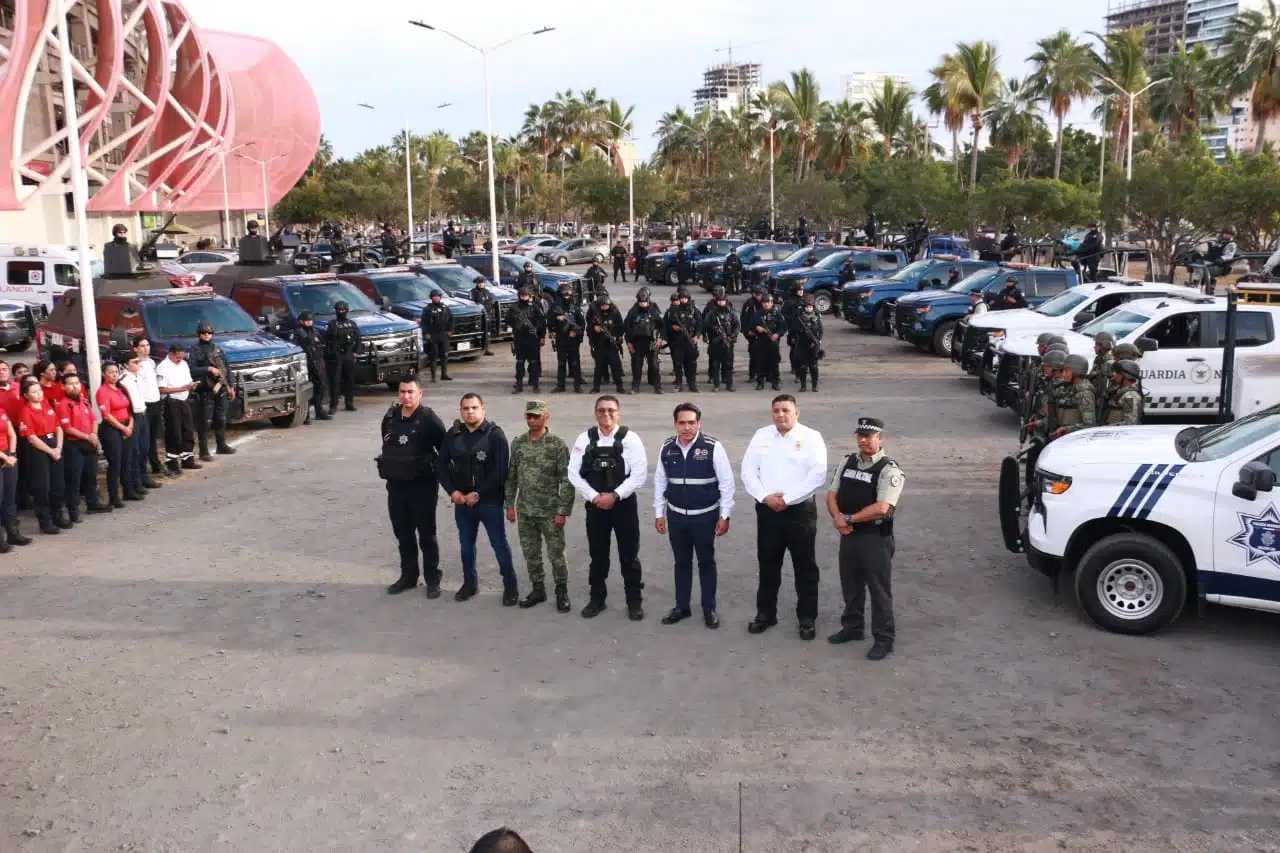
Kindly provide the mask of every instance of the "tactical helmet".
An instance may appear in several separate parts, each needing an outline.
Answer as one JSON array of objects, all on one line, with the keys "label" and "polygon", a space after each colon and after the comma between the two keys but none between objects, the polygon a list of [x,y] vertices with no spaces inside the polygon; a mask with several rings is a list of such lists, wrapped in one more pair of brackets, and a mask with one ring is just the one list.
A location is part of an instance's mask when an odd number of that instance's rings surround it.
[{"label": "tactical helmet", "polygon": [[651,295],[651,290],[647,287],[641,287],[636,294],[636,301],[639,303],[645,303],[650,301]]},{"label": "tactical helmet", "polygon": [[1134,344],[1127,342],[1122,342],[1115,345],[1112,351],[1113,357],[1118,360],[1140,360],[1142,356],[1142,351]]},{"label": "tactical helmet", "polygon": [[763,284],[759,283],[753,285],[752,290],[753,295],[759,295],[765,293],[767,289]]},{"label": "tactical helmet", "polygon": [[314,320],[314,316],[312,311],[308,310],[304,310],[298,313],[298,322],[312,321]]},{"label": "tactical helmet", "polygon": [[772,293],[766,291],[763,295],[762,302],[765,303],[774,303],[774,297]]},{"label": "tactical helmet", "polygon": [[686,287],[680,286],[677,290],[675,294],[678,298],[688,298],[690,295]]},{"label": "tactical helmet", "polygon": [[335,303],[334,308],[335,312],[340,314],[345,313],[349,310],[349,305],[345,300],[341,300]]},{"label": "tactical helmet", "polygon": [[726,294],[723,287],[715,287],[712,292],[713,299],[718,301],[725,298]]},{"label": "tactical helmet", "polygon": [[213,325],[207,320],[202,320],[198,323],[197,334],[202,334],[207,333],[212,334],[214,331]]},{"label": "tactical helmet", "polygon": [[680,299],[680,295],[676,292],[671,293],[669,298],[672,303],[676,303]]},{"label": "tactical helmet", "polygon": [[1089,369],[1089,363],[1082,355],[1073,354],[1066,357],[1064,367],[1071,370],[1076,377],[1081,377],[1088,373]]},{"label": "tactical helmet", "polygon": [[1140,380],[1141,376],[1141,370],[1139,365],[1136,361],[1129,359],[1122,359],[1114,363],[1112,369],[1114,374],[1118,374],[1126,378],[1136,381]]},{"label": "tactical helmet", "polygon": [[437,299],[441,299],[443,296],[443,292],[439,290],[435,290],[430,293],[430,298],[434,300]]},{"label": "tactical helmet", "polygon": [[1113,333],[1106,331],[1101,331],[1094,338],[1095,344],[1100,345],[1106,349],[1112,349],[1116,344],[1116,339]]},{"label": "tactical helmet", "polygon": [[259,223],[255,220],[249,220],[246,224],[247,230],[251,232],[259,229]]},{"label": "tactical helmet", "polygon": [[805,295],[802,300],[802,306],[807,308],[808,307],[814,307],[815,303],[814,298],[810,295]]},{"label": "tactical helmet", "polygon": [[523,265],[525,270],[532,270],[532,262],[530,261],[525,261],[524,265]]},{"label": "tactical helmet", "polygon": [[1065,366],[1068,357],[1067,353],[1061,350],[1053,349],[1049,349],[1045,354],[1042,360],[1043,363],[1053,369],[1060,369]]},{"label": "tactical helmet", "polygon": [[521,297],[528,297],[532,299],[534,295],[532,290],[528,288],[524,288],[519,291],[518,296]]},{"label": "tactical helmet", "polygon": [[[1053,332],[1044,332],[1037,336],[1036,343],[1038,348],[1044,349],[1047,348],[1050,343],[1056,336]],[[978,291],[973,291],[970,295],[980,295]]]}]

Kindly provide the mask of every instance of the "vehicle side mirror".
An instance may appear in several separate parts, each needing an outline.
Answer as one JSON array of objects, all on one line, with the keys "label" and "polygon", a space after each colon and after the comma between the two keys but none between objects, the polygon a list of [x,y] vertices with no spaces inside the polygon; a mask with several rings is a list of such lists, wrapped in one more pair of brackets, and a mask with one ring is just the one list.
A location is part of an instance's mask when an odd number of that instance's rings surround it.
[{"label": "vehicle side mirror", "polygon": [[1083,311],[1074,316],[1074,323],[1077,328],[1086,324],[1092,321],[1096,318],[1096,314],[1091,311]]},{"label": "vehicle side mirror", "polygon": [[1154,352],[1159,349],[1159,343],[1155,339],[1148,337],[1141,337],[1136,340],[1135,344],[1142,353]]},{"label": "vehicle side mirror", "polygon": [[380,305],[385,311],[391,307],[391,301],[388,296],[382,295],[379,300]]},{"label": "vehicle side mirror", "polygon": [[1264,463],[1257,461],[1252,461],[1243,465],[1238,474],[1238,481],[1232,486],[1232,494],[1243,500],[1252,501],[1256,499],[1259,492],[1271,492],[1274,488],[1276,480],[1275,473]]},{"label": "vehicle side mirror", "polygon": [[270,329],[273,325],[272,315],[268,312],[265,311],[259,316],[258,321],[259,325],[266,329]]}]

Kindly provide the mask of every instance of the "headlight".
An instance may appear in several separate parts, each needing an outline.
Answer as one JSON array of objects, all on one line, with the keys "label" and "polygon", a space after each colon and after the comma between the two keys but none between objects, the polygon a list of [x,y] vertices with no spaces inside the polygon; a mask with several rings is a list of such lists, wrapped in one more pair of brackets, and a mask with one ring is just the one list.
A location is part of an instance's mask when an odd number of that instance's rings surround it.
[{"label": "headlight", "polygon": [[988,331],[989,340],[994,341],[998,341],[1004,338],[1006,333],[1004,330],[998,329],[994,329]]},{"label": "headlight", "polygon": [[416,327],[413,331],[414,339],[414,344],[421,350],[423,343],[422,331],[420,327]]},{"label": "headlight", "polygon": [[792,280],[792,285],[806,285],[809,279],[806,277],[800,277]]},{"label": "headlight", "polygon": [[294,361],[294,369],[296,374],[299,378],[304,380],[309,378],[309,372],[305,354],[296,357]]},{"label": "headlight", "polygon": [[1043,494],[1061,495],[1068,491],[1072,482],[1071,478],[1067,476],[1059,475],[1048,472],[1040,472],[1041,486],[1041,490]]},{"label": "headlight", "polygon": [[872,298],[873,292],[869,290],[865,290],[858,293],[858,297],[861,299],[867,299]]},{"label": "headlight", "polygon": [[916,310],[919,315],[929,314],[932,310],[932,306],[923,306]]}]

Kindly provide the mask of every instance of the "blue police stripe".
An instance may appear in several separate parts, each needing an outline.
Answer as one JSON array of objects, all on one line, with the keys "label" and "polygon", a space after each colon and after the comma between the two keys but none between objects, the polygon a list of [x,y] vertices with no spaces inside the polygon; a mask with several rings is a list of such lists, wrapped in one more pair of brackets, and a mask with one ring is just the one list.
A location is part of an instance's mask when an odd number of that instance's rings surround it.
[{"label": "blue police stripe", "polygon": [[1152,467],[1149,463],[1139,466],[1128,482],[1126,486],[1108,513],[1109,517],[1115,517],[1119,515],[1122,508],[1128,501],[1134,490],[1147,472]]},{"label": "blue police stripe", "polygon": [[1127,506],[1121,512],[1121,517],[1133,517],[1150,491],[1157,483],[1162,475],[1169,466],[1164,464],[1158,464],[1152,467]]},{"label": "blue police stripe", "polygon": [[1136,519],[1146,519],[1150,514],[1172,481],[1185,466],[1179,464],[1169,467],[1157,486],[1148,493],[1146,501],[1142,508],[1136,515]]}]

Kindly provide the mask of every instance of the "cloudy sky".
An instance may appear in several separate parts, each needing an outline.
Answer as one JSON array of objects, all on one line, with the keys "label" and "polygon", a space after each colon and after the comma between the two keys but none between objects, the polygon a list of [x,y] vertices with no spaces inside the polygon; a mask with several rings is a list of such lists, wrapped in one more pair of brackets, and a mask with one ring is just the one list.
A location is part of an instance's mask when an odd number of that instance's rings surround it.
[{"label": "cloudy sky", "polygon": [[[918,88],[927,85],[929,67],[959,40],[992,39],[998,44],[1005,76],[1022,76],[1036,40],[1063,27],[1078,33],[1102,29],[1108,0],[917,0],[896,4],[858,0],[813,0],[807,3],[750,0],[631,4],[569,0],[541,3],[494,0],[484,3],[401,0],[311,4],[265,3],[260,0],[185,0],[200,26],[271,38],[294,58],[310,81],[320,102],[325,133],[341,157],[388,140],[409,119],[415,134],[439,128],[456,135],[485,127],[481,57],[444,35],[408,25],[410,19],[426,20],[483,47],[547,25],[556,31],[515,41],[490,56],[490,81],[495,135],[517,133],[527,105],[551,98],[557,90],[595,87],[601,95],[635,107],[635,132],[645,155],[653,150],[652,130],[661,114],[679,105],[689,106],[706,67],[727,60],[726,46],[735,43],[734,60],[762,62],[765,81],[784,79],[789,71],[806,65],[815,72],[827,99],[842,96],[844,75],[858,70],[905,73]],[[1076,110],[1071,122],[1087,126],[1088,110]],[[362,100],[378,107],[374,113],[355,106]]]}]

